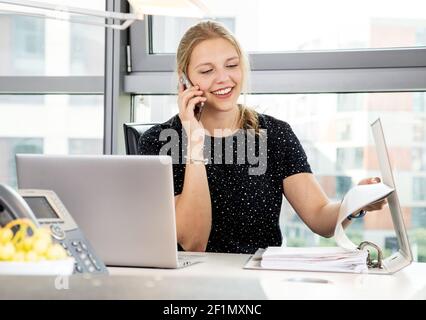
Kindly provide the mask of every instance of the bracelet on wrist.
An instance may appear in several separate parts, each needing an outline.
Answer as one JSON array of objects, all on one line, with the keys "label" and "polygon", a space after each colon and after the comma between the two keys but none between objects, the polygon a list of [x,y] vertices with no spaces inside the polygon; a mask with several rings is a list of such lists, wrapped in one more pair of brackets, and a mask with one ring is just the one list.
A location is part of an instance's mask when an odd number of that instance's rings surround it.
[{"label": "bracelet on wrist", "polygon": [[365,216],[367,212],[365,210],[361,210],[355,215],[350,215],[346,218],[349,220],[361,218]]},{"label": "bracelet on wrist", "polygon": [[208,163],[208,159],[196,158],[191,157],[187,156],[184,156],[185,160],[186,158],[186,163],[188,163],[188,162],[192,164],[201,163],[206,164]]}]

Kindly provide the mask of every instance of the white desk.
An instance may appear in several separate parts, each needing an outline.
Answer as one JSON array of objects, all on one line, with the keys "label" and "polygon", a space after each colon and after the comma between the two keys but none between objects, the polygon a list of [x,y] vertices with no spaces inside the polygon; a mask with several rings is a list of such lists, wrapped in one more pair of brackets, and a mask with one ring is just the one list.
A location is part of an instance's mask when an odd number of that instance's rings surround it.
[{"label": "white desk", "polygon": [[[332,273],[255,270],[242,269],[250,255],[232,254],[220,254],[210,253],[206,255],[206,261],[183,269],[171,270],[118,268],[110,268],[111,275],[130,275],[148,277],[152,277],[154,285],[170,278],[177,283],[185,283],[179,279],[191,277],[201,280],[213,280],[215,288],[204,288],[203,297],[210,299],[221,299],[225,297],[233,299],[238,299],[246,295],[255,299],[426,299],[426,263],[414,263],[393,275],[379,275]],[[232,284],[242,286],[234,289],[228,287]],[[217,290],[223,285],[223,291]],[[187,285],[187,291],[192,289]],[[231,289],[231,293],[224,291]],[[298,280],[307,280],[307,282]]]},{"label": "white desk", "polygon": [[[205,299],[209,300],[222,299],[234,299],[238,300],[253,299],[426,299],[426,263],[415,263],[393,275],[382,275],[300,272],[255,270],[242,269],[249,256],[234,254],[220,254],[208,253],[205,262],[181,269],[174,270],[139,268],[110,268],[110,276],[99,277],[70,276],[67,290],[55,290],[54,277],[14,277],[0,276],[0,299],[20,298],[25,299],[186,299]],[[313,282],[293,281],[298,279],[307,279]]]}]

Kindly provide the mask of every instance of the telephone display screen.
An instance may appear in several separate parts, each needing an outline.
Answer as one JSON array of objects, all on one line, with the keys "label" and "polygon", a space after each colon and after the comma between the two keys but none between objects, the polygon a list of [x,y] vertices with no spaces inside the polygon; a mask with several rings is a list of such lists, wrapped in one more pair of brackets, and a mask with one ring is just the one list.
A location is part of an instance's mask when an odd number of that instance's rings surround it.
[{"label": "telephone display screen", "polygon": [[33,212],[36,218],[39,219],[60,219],[45,197],[24,197],[25,200]]}]

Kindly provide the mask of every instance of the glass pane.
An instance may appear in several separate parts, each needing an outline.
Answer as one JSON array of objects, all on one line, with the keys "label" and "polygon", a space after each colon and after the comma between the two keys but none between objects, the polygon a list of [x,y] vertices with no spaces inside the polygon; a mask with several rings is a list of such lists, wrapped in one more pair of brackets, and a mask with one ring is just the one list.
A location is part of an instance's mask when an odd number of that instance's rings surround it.
[{"label": "glass pane", "polygon": [[[211,9],[217,20],[224,22],[237,36],[246,51],[257,52],[269,52],[303,50],[324,50],[370,48],[426,46],[426,2],[422,0],[409,0],[389,3],[385,0],[377,0],[373,1],[363,0],[352,2],[333,0],[328,0],[317,2],[307,0],[295,1],[255,0],[236,0],[232,1],[220,0],[203,0]],[[197,19],[154,16],[153,21],[153,48],[151,48],[154,53],[175,53],[179,40],[187,28],[197,22]]]},{"label": "glass pane", "polygon": [[38,154],[43,153],[43,147],[44,143],[43,138],[28,138],[0,137],[0,152],[2,156],[0,159],[0,181],[9,185],[16,186],[17,184],[16,177],[16,173],[15,154],[20,153],[34,153]]},{"label": "glass pane", "polygon": [[[43,75],[56,76],[104,75],[104,27],[73,23],[58,20],[2,13],[0,17],[0,27],[2,35],[0,39],[0,75],[24,75],[39,76]],[[56,2],[61,5],[100,10],[105,10],[105,0],[86,1],[82,0],[64,0]]]},{"label": "glass pane", "polygon": [[[315,94],[293,94],[249,95],[245,97],[246,104],[253,107],[259,112],[269,114],[290,124],[304,147],[315,176],[329,197],[336,201],[340,201],[345,193],[362,179],[368,177],[380,176],[379,168],[372,136],[369,124],[380,116],[382,120],[406,225],[410,230],[410,240],[418,261],[426,261],[425,220],[426,194],[426,148],[426,110],[422,109],[423,100],[417,97],[425,93],[404,92],[399,93]],[[389,210],[385,207],[382,212],[369,214],[362,219],[356,220],[346,232],[356,244],[365,239],[374,241],[386,249],[386,257],[397,248],[397,245]],[[176,97],[172,95],[166,96],[143,96],[139,95],[134,97],[136,122],[153,123],[164,122],[177,113]],[[282,229],[289,245],[334,245],[332,240],[319,237],[311,232],[298,217],[288,203],[284,201],[281,216]]]},{"label": "glass pane", "polygon": [[102,139],[95,139],[81,138],[75,139],[69,139],[68,144],[68,153],[71,154],[102,154],[103,152],[103,148]]},{"label": "glass pane", "polygon": [[[102,154],[103,148],[103,95],[82,96],[54,95],[0,95],[0,182],[16,186],[15,153],[74,154]],[[79,100],[80,104],[73,104],[72,99]],[[85,104],[80,101],[91,102]]]},{"label": "glass pane", "polygon": [[418,201],[426,201],[426,177],[414,177],[413,180],[413,200]]}]

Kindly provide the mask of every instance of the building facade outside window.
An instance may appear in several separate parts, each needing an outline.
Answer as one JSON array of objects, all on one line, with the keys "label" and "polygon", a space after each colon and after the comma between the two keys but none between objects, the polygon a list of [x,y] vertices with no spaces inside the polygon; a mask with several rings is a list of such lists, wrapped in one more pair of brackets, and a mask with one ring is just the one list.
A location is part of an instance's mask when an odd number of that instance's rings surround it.
[{"label": "building facade outside window", "polygon": [[[6,183],[16,187],[15,153],[36,153],[59,154],[79,153],[98,154],[103,152],[104,112],[103,91],[81,93],[73,84],[73,77],[80,77],[81,82],[93,79],[102,79],[104,72],[105,28],[88,25],[77,25],[69,22],[8,14],[0,14],[0,80],[7,84],[12,83],[10,92],[0,93],[0,143],[1,147],[0,174],[0,183]],[[105,11],[105,0],[84,1],[80,0],[64,0],[61,4]],[[51,82],[61,82],[56,92],[43,92],[38,85]]]}]

